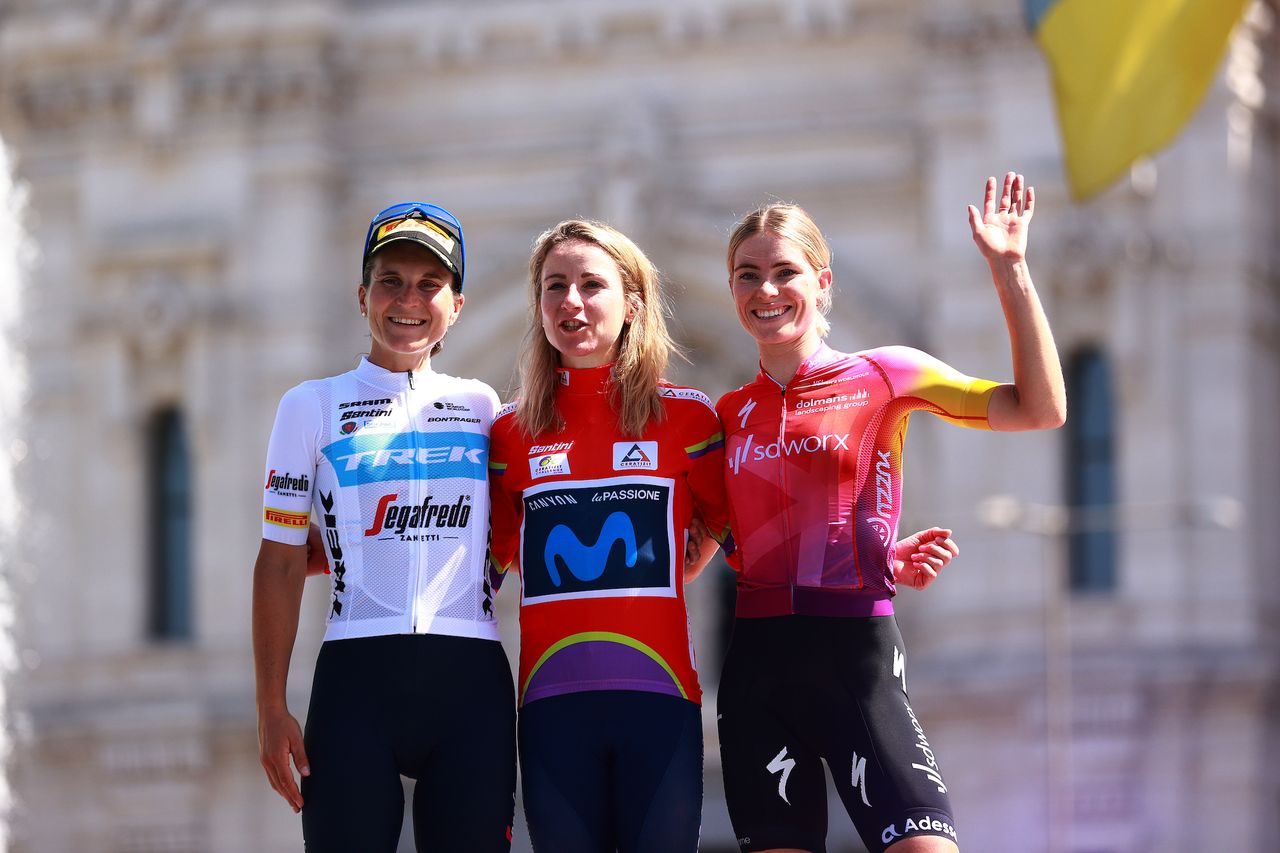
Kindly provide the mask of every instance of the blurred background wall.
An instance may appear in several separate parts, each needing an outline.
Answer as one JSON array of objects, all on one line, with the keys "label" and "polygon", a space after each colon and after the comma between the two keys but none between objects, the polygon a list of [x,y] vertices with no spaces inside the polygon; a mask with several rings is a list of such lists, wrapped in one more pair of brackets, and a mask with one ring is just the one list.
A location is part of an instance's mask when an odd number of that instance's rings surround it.
[{"label": "blurred background wall", "polygon": [[[389,202],[418,197],[448,206],[467,228],[467,306],[435,368],[486,379],[508,398],[517,344],[527,323],[526,262],[532,238],[559,219],[584,214],[622,227],[659,263],[690,360],[672,376],[716,396],[755,375],[755,355],[728,302],[723,251],[734,217],[773,197],[800,202],[814,214],[836,249],[832,345],[845,351],[899,342],[921,347],[972,375],[1010,379],[1003,317],[964,217],[987,175],[1022,170],[1039,192],[1029,260],[1068,371],[1071,421],[1055,433],[991,436],[916,417],[908,443],[903,528],[953,526],[963,553],[929,592],[899,595],[913,699],[947,775],[966,851],[1277,851],[1277,526],[1280,522],[1280,197],[1275,2],[1252,5],[1206,99],[1177,142],[1088,204],[1073,204],[1065,189],[1047,71],[1015,0],[327,0],[12,0],[0,7],[0,130],[22,200],[16,217],[32,246],[21,276],[1,279],[15,359],[4,438],[21,499],[2,511],[19,533],[2,557],[16,607],[16,662],[8,681],[12,850],[123,853],[301,850],[300,826],[258,767],[249,632],[250,572],[258,544],[262,461],[278,397],[298,381],[348,370],[368,345],[355,300],[360,244],[370,215]],[[733,589],[723,565],[691,587],[692,620],[708,702],[704,851],[736,850],[722,802],[713,699]],[[322,581],[311,581],[294,661],[290,704],[301,718],[328,597]],[[831,850],[862,850],[837,805]],[[515,654],[515,592],[501,595],[507,651]]]}]

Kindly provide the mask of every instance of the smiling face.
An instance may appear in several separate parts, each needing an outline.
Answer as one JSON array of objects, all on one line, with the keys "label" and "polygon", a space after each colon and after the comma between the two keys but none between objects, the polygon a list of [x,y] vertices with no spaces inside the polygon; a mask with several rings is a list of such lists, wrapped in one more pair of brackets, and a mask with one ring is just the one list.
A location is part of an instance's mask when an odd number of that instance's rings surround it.
[{"label": "smiling face", "polygon": [[807,352],[815,350],[821,342],[823,323],[821,307],[829,297],[832,278],[830,268],[815,269],[798,244],[775,233],[766,231],[753,234],[739,244],[732,258],[730,287],[739,321],[761,348],[796,347]]},{"label": "smiling face", "polygon": [[416,370],[428,364],[431,351],[459,316],[464,300],[462,295],[452,290],[453,275],[437,256],[421,246],[401,241],[389,245],[374,254],[368,284],[358,287],[358,298],[361,311],[368,319],[372,342],[369,360],[374,364],[392,371]]},{"label": "smiling face", "polygon": [[580,240],[567,240],[556,245],[547,253],[542,265],[538,303],[542,327],[548,341],[559,353],[564,366],[576,368],[601,366],[615,359],[618,341],[625,324],[632,319],[633,310],[628,300],[618,265],[604,249],[593,243]]}]

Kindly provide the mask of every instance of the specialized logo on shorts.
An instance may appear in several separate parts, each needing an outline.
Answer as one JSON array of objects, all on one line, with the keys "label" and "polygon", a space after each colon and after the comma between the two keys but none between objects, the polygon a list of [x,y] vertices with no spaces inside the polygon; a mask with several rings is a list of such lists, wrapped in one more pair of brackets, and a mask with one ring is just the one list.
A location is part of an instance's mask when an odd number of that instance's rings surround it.
[{"label": "specialized logo on shorts", "polygon": [[907,691],[905,676],[905,655],[895,646],[893,649],[893,660],[892,669],[893,677],[901,680],[902,689],[905,695]]},{"label": "specialized logo on shorts", "polygon": [[790,774],[796,763],[795,759],[786,757],[788,749],[784,746],[780,752],[770,761],[766,768],[770,774],[780,773],[778,785],[778,794],[783,801],[790,805],[785,788]]},{"label": "specialized logo on shorts", "polygon": [[863,804],[869,808],[870,805],[867,793],[865,776],[866,770],[866,757],[860,757],[855,750],[852,754],[851,771],[851,787],[859,790]]},{"label": "specialized logo on shorts", "polygon": [[571,473],[569,462],[565,452],[558,452],[535,457],[529,459],[530,472],[531,478],[536,479],[542,477],[554,475],[566,475]]},{"label": "specialized logo on shorts", "polygon": [[459,478],[482,481],[487,478],[488,437],[476,432],[442,432],[358,433],[335,441],[322,450],[330,462],[341,487],[384,481]]},{"label": "specialized logo on shorts", "polygon": [[877,461],[875,466],[876,504],[875,514],[867,515],[867,521],[885,547],[889,547],[893,541],[895,523],[893,517],[894,507],[890,455],[889,451],[876,451]]},{"label": "specialized logo on shorts", "polygon": [[940,769],[921,725],[909,704],[904,702],[904,706],[916,735],[915,748],[921,751],[925,764],[912,763],[912,767],[924,773],[937,788],[940,793],[947,793],[947,788],[942,778]]},{"label": "specialized logo on shorts", "polygon": [[933,817],[923,816],[923,817],[907,819],[899,831],[896,823],[888,825],[882,832],[881,839],[883,844],[888,845],[907,836],[927,833],[937,835],[944,835],[959,843],[955,828],[948,822]]},{"label": "specialized logo on shorts", "polygon": [[[526,604],[576,598],[639,595],[675,596],[674,537],[671,518],[674,481],[663,478],[636,476],[609,480],[545,484],[525,490],[521,556],[523,597]],[[566,505],[575,507],[571,514],[558,510]]]},{"label": "specialized logo on shorts", "polygon": [[614,442],[613,447],[613,470],[641,469],[656,470],[658,466],[658,443],[654,441],[631,441],[627,442]]}]

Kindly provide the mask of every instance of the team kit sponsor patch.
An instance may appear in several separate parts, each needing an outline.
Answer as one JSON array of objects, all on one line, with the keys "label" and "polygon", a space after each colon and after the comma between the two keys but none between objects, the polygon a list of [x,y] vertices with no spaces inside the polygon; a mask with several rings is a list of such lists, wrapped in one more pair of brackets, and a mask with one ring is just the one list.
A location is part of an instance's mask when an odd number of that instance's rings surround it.
[{"label": "team kit sponsor patch", "polygon": [[265,522],[279,526],[294,529],[306,528],[309,524],[310,512],[294,512],[271,507],[264,507],[263,517]]},{"label": "team kit sponsor patch", "polygon": [[[523,578],[522,592],[525,603],[583,598],[638,595],[675,596],[673,507],[674,481],[668,478],[634,476],[625,478],[539,484],[525,490],[521,562]],[[572,506],[574,511],[566,514],[560,507]]]},{"label": "team kit sponsor patch", "polygon": [[658,441],[625,441],[613,443],[613,470],[658,470]]},{"label": "team kit sponsor patch", "polygon": [[556,452],[533,457],[529,459],[530,471],[531,478],[535,479],[555,475],[569,475],[571,471],[567,452]]}]

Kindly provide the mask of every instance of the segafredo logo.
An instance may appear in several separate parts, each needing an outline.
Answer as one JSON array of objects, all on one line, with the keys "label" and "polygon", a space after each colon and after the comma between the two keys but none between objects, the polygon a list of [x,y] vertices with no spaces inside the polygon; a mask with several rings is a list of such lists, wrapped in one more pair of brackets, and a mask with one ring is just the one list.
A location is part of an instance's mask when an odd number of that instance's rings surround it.
[{"label": "segafredo logo", "polygon": [[754,444],[754,435],[748,435],[743,444],[736,448],[733,456],[729,461],[729,466],[735,475],[739,473],[741,465],[745,462],[759,462],[766,459],[849,450],[848,442],[850,435],[846,434],[823,434],[779,439],[764,445]]},{"label": "segafredo logo", "polygon": [[460,495],[454,503],[436,503],[429,494],[420,504],[398,504],[399,493],[386,494],[378,501],[372,526],[364,531],[365,536],[379,536],[384,533],[400,536],[403,541],[419,541],[415,539],[403,539],[409,530],[416,531],[431,528],[466,528],[471,516],[470,495]]},{"label": "segafredo logo", "polygon": [[295,477],[290,473],[277,473],[277,469],[270,469],[264,490],[270,490],[279,493],[304,493],[309,491],[310,486],[308,474],[302,473]]},{"label": "segafredo logo", "polygon": [[886,451],[876,451],[877,461],[875,466],[876,506],[875,514],[867,516],[867,521],[885,547],[889,547],[893,541],[894,527],[893,512],[894,508],[890,453]]}]

